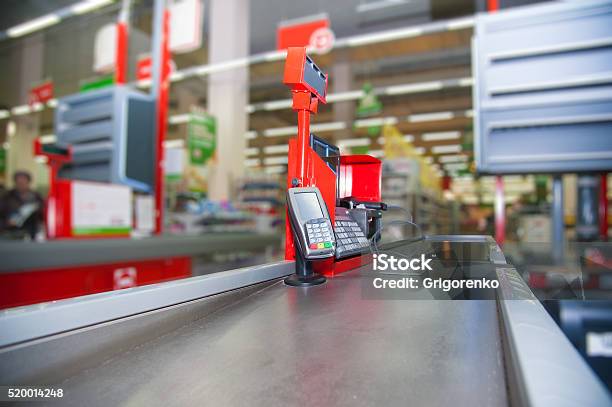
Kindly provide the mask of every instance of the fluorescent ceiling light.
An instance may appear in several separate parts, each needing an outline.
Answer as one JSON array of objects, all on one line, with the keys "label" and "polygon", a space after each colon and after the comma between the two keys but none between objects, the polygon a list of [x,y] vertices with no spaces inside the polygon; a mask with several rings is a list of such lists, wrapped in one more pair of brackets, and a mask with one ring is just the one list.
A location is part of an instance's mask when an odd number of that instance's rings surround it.
[{"label": "fluorescent ceiling light", "polygon": [[414,150],[417,154],[422,155],[426,153],[426,149],[423,147],[416,147]]},{"label": "fluorescent ceiling light", "polygon": [[269,111],[285,109],[293,107],[292,106],[292,99],[282,99],[284,100],[280,100],[262,103],[261,105],[261,109],[259,110],[264,110]]},{"label": "fluorescent ceiling light", "polygon": [[169,117],[169,124],[175,124],[186,123],[189,121],[190,115],[188,114],[177,114],[179,115],[174,115]]},{"label": "fluorescent ceiling light", "polygon": [[394,125],[398,123],[398,119],[394,117],[382,117],[384,118],[379,118],[361,119],[354,122],[355,127],[360,128],[374,126],[390,125]]},{"label": "fluorescent ceiling light", "polygon": [[267,129],[263,131],[263,135],[266,137],[275,137],[291,135],[297,134],[297,126],[289,126],[287,127],[283,127],[277,128]]},{"label": "fluorescent ceiling light", "polygon": [[178,81],[183,80],[186,76],[187,75],[183,72],[179,71],[174,71],[170,76],[170,81]]},{"label": "fluorescent ceiling light", "polygon": [[0,110],[0,119],[4,119],[9,117],[10,116],[10,112],[7,110]]},{"label": "fluorescent ceiling light", "polygon": [[355,138],[353,139],[346,139],[338,140],[337,144],[339,145],[337,146],[347,147],[368,146],[371,144],[371,140],[367,138]]},{"label": "fluorescent ceiling light", "polygon": [[446,26],[448,30],[455,30],[467,28],[470,28],[474,26],[474,18],[470,17],[466,17],[468,18],[465,18],[453,20],[447,23]]},{"label": "fluorescent ceiling light", "polygon": [[276,61],[284,59],[286,56],[286,51],[282,50],[284,51],[270,51],[263,54],[262,57],[265,61]]},{"label": "fluorescent ceiling light", "polygon": [[[407,142],[413,142],[415,138],[414,135],[409,134],[405,134],[403,137],[403,140]],[[377,140],[380,145],[384,145],[385,143],[385,138],[381,136]]]},{"label": "fluorescent ceiling light", "polygon": [[288,157],[286,156],[280,156],[276,157],[268,157],[264,158],[264,164],[269,165],[283,164],[287,164],[288,162]]},{"label": "fluorescent ceiling light", "polygon": [[43,104],[39,102],[36,102],[31,105],[31,110],[34,112],[38,112],[43,110],[44,106]]},{"label": "fluorescent ceiling light", "polygon": [[258,159],[248,159],[244,161],[244,162],[247,167],[256,167],[260,165],[260,160]]},{"label": "fluorescent ceiling light", "polygon": [[258,155],[259,153],[259,149],[258,147],[254,147],[252,148],[246,148],[244,151],[245,156],[251,156]]},{"label": "fluorescent ceiling light", "polygon": [[446,156],[441,156],[438,161],[442,163],[462,162],[466,162],[469,158],[465,155],[444,155]]},{"label": "fluorescent ceiling light", "polygon": [[474,111],[470,109],[464,111],[464,115],[467,117],[473,117],[474,115]]},{"label": "fluorescent ceiling light", "polygon": [[43,135],[39,137],[40,142],[43,144],[49,144],[53,143],[57,141],[57,137],[53,134],[46,134],[48,135]]},{"label": "fluorescent ceiling light", "polygon": [[465,87],[474,85],[473,84],[473,78],[469,77],[467,78],[463,78],[459,80],[459,86]]},{"label": "fluorescent ceiling light", "polygon": [[462,151],[461,145],[455,144],[457,145],[447,145],[433,146],[432,149],[432,153],[437,154],[439,154],[458,153]]},{"label": "fluorescent ceiling light", "polygon": [[102,7],[113,2],[113,0],[86,0],[75,4],[69,7],[72,13],[78,15],[86,13],[98,8]]},{"label": "fluorescent ceiling light", "polygon": [[458,139],[461,137],[461,133],[458,131],[448,131],[446,132],[435,132],[423,133],[422,138],[423,141],[430,141],[451,140]]},{"label": "fluorescent ceiling light", "polygon": [[454,118],[453,112],[448,111],[446,112],[439,112],[420,114],[408,115],[408,121],[413,122],[421,122],[441,120],[448,120]]},{"label": "fluorescent ceiling light", "polygon": [[270,174],[277,174],[284,173],[286,170],[287,169],[283,166],[269,166],[264,169],[265,173]]},{"label": "fluorescent ceiling light", "polygon": [[433,162],[433,157],[429,156],[428,156],[424,158],[424,161],[429,164],[432,164]]},{"label": "fluorescent ceiling light", "polygon": [[248,139],[255,139],[257,136],[257,132],[255,131],[247,131],[249,132],[245,133],[245,138]]},{"label": "fluorescent ceiling light", "polygon": [[289,149],[289,147],[286,143],[285,145],[280,145],[270,146],[264,147],[264,153],[268,154],[287,153]]},{"label": "fluorescent ceiling light", "polygon": [[196,70],[195,68],[195,74],[198,75],[205,75],[209,73],[209,68],[208,70],[209,65],[201,65],[203,66],[199,66]]},{"label": "fluorescent ceiling light", "polygon": [[60,21],[60,17],[56,13],[51,13],[34,19],[15,26],[8,29],[6,32],[9,37],[13,38],[25,35],[35,31],[40,30],[49,26],[56,24]]},{"label": "fluorescent ceiling light", "polygon": [[444,164],[444,168],[449,171],[456,171],[463,170],[467,169],[467,164],[465,163],[450,163],[448,164]]},{"label": "fluorescent ceiling light", "polygon": [[195,72],[200,75],[204,75],[222,71],[248,66],[250,63],[249,58],[239,58],[234,60],[226,61],[214,64],[204,65]]},{"label": "fluorescent ceiling light", "polygon": [[338,102],[356,100],[360,99],[364,96],[364,92],[361,90],[357,90],[353,91],[341,92],[328,95],[326,99],[327,103],[334,102]]},{"label": "fluorescent ceiling light", "polygon": [[334,131],[346,129],[346,123],[344,122],[331,122],[327,123],[323,123],[311,124],[310,129],[314,132],[319,132]]},{"label": "fluorescent ceiling light", "polygon": [[383,92],[388,95],[393,95],[422,92],[433,90],[437,90],[443,88],[443,83],[440,81],[434,81],[430,82],[408,84],[389,86]]},{"label": "fluorescent ceiling light", "polygon": [[413,37],[421,35],[423,33],[423,29],[418,27],[413,27],[411,28],[399,29],[367,34],[347,38],[346,43],[349,47],[363,46],[369,44]]},{"label": "fluorescent ceiling light", "polygon": [[14,115],[23,115],[29,113],[30,113],[31,110],[29,105],[26,104],[24,105],[17,106],[11,109],[11,113]]},{"label": "fluorescent ceiling light", "polygon": [[183,139],[173,139],[171,140],[165,140],[163,143],[164,148],[180,148],[184,147],[184,143],[185,144]]}]

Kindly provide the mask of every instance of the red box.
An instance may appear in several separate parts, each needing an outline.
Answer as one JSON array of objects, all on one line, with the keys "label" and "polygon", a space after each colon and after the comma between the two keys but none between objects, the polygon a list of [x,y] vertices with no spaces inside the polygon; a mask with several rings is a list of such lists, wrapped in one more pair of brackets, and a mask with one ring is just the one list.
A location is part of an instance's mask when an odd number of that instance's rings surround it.
[{"label": "red box", "polygon": [[371,202],[381,202],[381,184],[382,162],[378,159],[369,155],[347,155],[340,157],[340,163],[338,189],[338,198],[352,197],[360,201]]}]

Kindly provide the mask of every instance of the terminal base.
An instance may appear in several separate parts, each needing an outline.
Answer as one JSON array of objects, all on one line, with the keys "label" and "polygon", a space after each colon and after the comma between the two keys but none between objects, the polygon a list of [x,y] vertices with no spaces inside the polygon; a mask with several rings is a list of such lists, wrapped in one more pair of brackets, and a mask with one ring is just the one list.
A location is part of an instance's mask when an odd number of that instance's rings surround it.
[{"label": "terminal base", "polygon": [[309,286],[318,285],[326,282],[326,277],[317,274],[313,274],[305,276],[301,275],[293,274],[290,276],[286,277],[284,281],[286,285],[300,287],[305,287]]},{"label": "terminal base", "polygon": [[314,273],[312,261],[306,260],[299,249],[296,252],[296,260],[295,264],[296,268],[296,273],[290,276],[286,277],[284,281],[286,285],[297,287],[305,287],[317,285],[325,283],[326,277]]}]

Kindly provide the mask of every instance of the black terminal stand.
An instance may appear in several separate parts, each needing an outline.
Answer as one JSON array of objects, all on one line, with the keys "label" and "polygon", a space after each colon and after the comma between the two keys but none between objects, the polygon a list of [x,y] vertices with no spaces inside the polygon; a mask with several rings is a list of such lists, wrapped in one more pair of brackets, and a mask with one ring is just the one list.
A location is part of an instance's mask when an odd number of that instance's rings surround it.
[{"label": "black terminal stand", "polygon": [[290,286],[305,287],[322,284],[326,282],[326,277],[313,272],[312,261],[305,259],[298,245],[299,244],[294,232],[294,240],[296,243],[296,251],[295,249],[296,259],[295,263],[296,271],[295,273],[285,278],[284,283]]}]

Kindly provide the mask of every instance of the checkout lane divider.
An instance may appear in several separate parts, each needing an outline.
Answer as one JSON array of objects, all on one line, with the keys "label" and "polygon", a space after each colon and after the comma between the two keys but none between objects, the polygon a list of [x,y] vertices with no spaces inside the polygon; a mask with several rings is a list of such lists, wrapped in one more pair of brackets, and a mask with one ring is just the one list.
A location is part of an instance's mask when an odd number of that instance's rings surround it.
[{"label": "checkout lane divider", "polygon": [[283,261],[274,263],[221,272],[185,279],[116,291],[102,293],[81,297],[9,309],[0,312],[0,353],[7,347],[73,330],[87,327],[211,296],[236,289],[284,277],[294,272],[294,261]]}]

